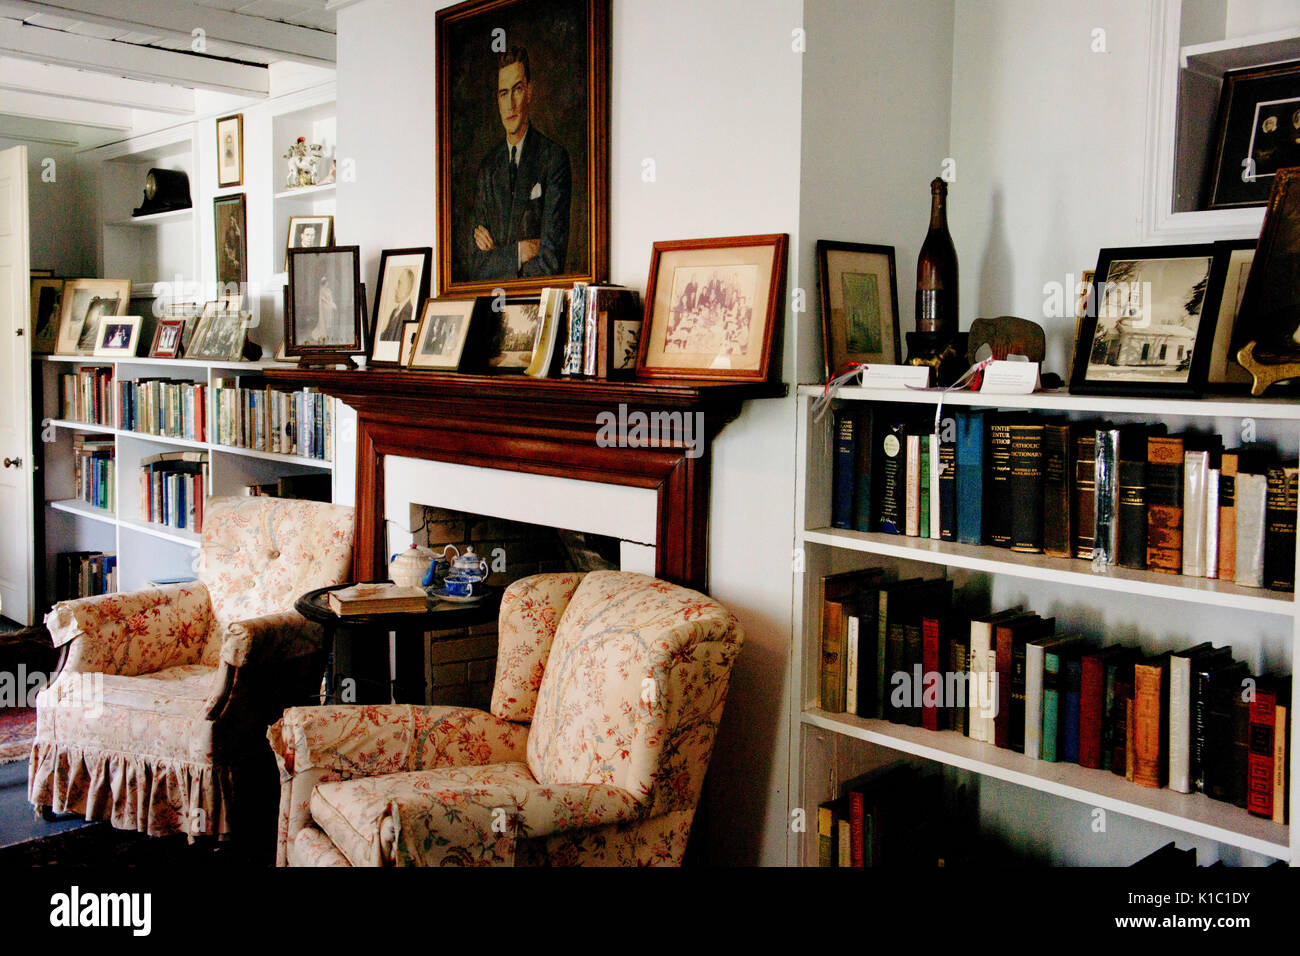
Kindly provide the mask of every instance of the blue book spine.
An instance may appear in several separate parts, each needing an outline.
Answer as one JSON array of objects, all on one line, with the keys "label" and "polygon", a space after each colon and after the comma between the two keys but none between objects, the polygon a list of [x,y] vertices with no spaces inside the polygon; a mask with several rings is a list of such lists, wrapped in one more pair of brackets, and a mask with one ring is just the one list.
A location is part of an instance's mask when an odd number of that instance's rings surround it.
[{"label": "blue book spine", "polygon": [[1082,660],[1077,656],[1064,661],[1066,689],[1064,704],[1064,719],[1063,752],[1060,758],[1066,762],[1078,763],[1080,731]]},{"label": "blue book spine", "polygon": [[847,409],[835,413],[835,444],[834,448],[832,524],[834,528],[849,529],[853,527],[856,445],[858,438],[854,416]]},{"label": "blue book spine", "polygon": [[956,539],[959,543],[983,544],[983,487],[985,475],[984,465],[986,432],[985,414],[981,411],[960,411],[955,413],[956,427]]}]

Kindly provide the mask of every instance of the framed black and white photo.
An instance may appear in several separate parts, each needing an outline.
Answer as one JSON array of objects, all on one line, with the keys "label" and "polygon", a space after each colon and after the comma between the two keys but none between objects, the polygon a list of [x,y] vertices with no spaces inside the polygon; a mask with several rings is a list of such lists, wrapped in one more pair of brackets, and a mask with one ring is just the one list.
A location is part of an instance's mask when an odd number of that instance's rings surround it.
[{"label": "framed black and white photo", "polygon": [[1210,209],[1263,205],[1268,201],[1275,177],[1281,168],[1300,166],[1300,60],[1229,71],[1224,74],[1215,129],[1214,151],[1205,184],[1203,206]]},{"label": "framed black and white photo", "polygon": [[331,246],[334,241],[333,216],[329,215],[319,216],[290,216],[286,241],[285,269],[288,270],[288,255],[290,250],[301,248],[323,248]]},{"label": "framed black and white photo", "polygon": [[433,249],[425,248],[384,250],[381,254],[377,289],[369,336],[371,351],[367,364],[378,366],[401,364],[404,323],[419,320],[422,302],[428,297]]},{"label": "framed black and white photo", "polygon": [[216,119],[218,188],[227,188],[243,185],[243,142],[242,113]]},{"label": "framed black and white photo", "polygon": [[430,299],[425,302],[409,366],[414,369],[458,370],[461,365],[472,324],[475,318],[476,299]]},{"label": "framed black and white photo", "polygon": [[132,358],[136,354],[140,330],[141,318],[137,316],[115,316],[105,318],[99,325],[94,353],[96,357]]},{"label": "framed black and white photo", "polygon": [[530,364],[539,327],[540,309],[540,295],[522,295],[510,297],[484,296],[479,298],[474,320],[483,345],[482,361],[485,366],[480,370],[491,372],[523,372]]},{"label": "framed black and white photo", "polygon": [[290,251],[288,267],[288,295],[285,335],[285,355],[303,357],[349,357],[363,352],[361,317],[360,250],[357,245],[315,249],[295,249]]},{"label": "framed black and white photo", "polygon": [[1215,248],[1212,243],[1101,249],[1087,312],[1080,324],[1070,385],[1071,393],[1195,396],[1204,384],[1214,330],[1214,313],[1206,307]]},{"label": "framed black and white photo", "polygon": [[247,210],[245,193],[214,198],[214,235],[216,255],[216,274],[220,295],[241,294],[248,280],[247,245]]},{"label": "framed black and white photo", "polygon": [[251,322],[251,313],[237,309],[237,300],[228,297],[205,304],[197,328],[186,352],[186,358],[214,361],[237,361],[243,357],[248,328]]},{"label": "framed black and white photo", "polygon": [[130,295],[130,281],[125,279],[70,279],[64,285],[60,304],[61,310],[55,352],[64,355],[92,355],[98,339],[99,324],[105,317],[125,315]]}]

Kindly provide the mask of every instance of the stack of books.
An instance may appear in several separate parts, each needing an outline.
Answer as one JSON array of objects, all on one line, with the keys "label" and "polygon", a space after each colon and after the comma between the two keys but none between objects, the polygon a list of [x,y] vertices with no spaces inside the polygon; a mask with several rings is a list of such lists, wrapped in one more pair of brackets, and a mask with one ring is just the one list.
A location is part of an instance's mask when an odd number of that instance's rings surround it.
[{"label": "stack of books", "polygon": [[79,499],[95,507],[112,510],[116,507],[115,457],[115,443],[112,438],[104,439],[77,433],[73,437],[74,485]]},{"label": "stack of books", "polygon": [[154,378],[142,378],[118,383],[120,428],[148,434],[187,439],[201,442],[206,440],[205,411],[206,386],[200,383]]},{"label": "stack of books", "polygon": [[140,514],[146,521],[197,533],[202,531],[205,494],[209,491],[208,452],[185,451],[155,454],[142,459],[140,465]]},{"label": "stack of books", "polygon": [[332,459],[334,438],[333,403],[316,388],[306,387],[296,392],[270,387],[260,375],[218,379],[214,392],[214,413],[216,417],[215,443],[260,451],[325,460]]},{"label": "stack of books", "polygon": [[113,368],[109,366],[81,366],[74,372],[60,375],[60,418],[67,420],[113,427]]},{"label": "stack of books", "polygon": [[71,600],[115,592],[117,588],[117,555],[94,551],[59,552],[55,559],[55,601]]},{"label": "stack of books", "polygon": [[1188,432],[1171,436],[1163,425],[1068,421],[1029,413],[962,409],[943,420],[936,431],[933,411],[912,406],[866,404],[837,411],[834,427],[832,525],[836,528],[914,536],[1212,579],[1284,591],[1294,591],[1297,491],[1300,469],[1269,447],[1253,444],[1227,450],[1219,436]]}]

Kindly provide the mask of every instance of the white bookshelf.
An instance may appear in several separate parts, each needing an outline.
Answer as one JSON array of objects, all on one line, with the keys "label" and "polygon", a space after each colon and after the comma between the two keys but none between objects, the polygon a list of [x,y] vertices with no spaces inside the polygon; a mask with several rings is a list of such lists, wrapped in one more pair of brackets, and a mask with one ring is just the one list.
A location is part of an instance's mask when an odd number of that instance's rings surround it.
[{"label": "white bookshelf", "polygon": [[[935,731],[821,709],[819,697],[820,618],[819,583],[824,574],[883,565],[903,577],[948,577],[956,587],[987,594],[992,611],[1018,604],[1058,621],[1058,632],[1085,633],[1103,643],[1137,644],[1146,654],[1189,646],[1203,640],[1233,645],[1233,656],[1250,664],[1252,674],[1268,670],[1296,674],[1299,618],[1294,594],[1238,586],[1234,583],[1109,566],[1097,571],[1091,562],[936,540],[832,528],[833,443],[831,410],[816,421],[812,408],[821,386],[799,388],[796,488],[796,552],[801,570],[795,590],[795,626],[792,646],[789,727],[793,757],[789,786],[791,812],[804,809],[809,826],[790,832],[788,861],[793,865],[817,864],[816,806],[840,794],[843,783],[872,767],[901,759],[919,761],[946,774],[958,774],[978,788],[997,785],[1004,801],[1010,785],[1013,804],[1030,798],[1057,808],[1049,819],[1080,819],[1094,808],[1124,816],[1130,828],[1149,828],[1152,836],[1216,845],[1230,863],[1298,859],[1291,828],[1255,817],[1239,807],[1202,795],[1141,787],[1107,771],[1039,760],[949,731]],[[1245,427],[1293,459],[1300,451],[1300,403],[1221,396],[1199,400],[1153,400],[1046,393],[1024,396],[846,388],[837,395],[837,404],[890,403],[1035,410],[1075,418],[1167,422],[1172,433],[1188,427],[1216,431],[1231,446]],[[1143,852],[1118,844],[1111,852],[1113,865],[1132,864]],[[1293,789],[1290,808],[1294,815],[1298,801]],[[1292,717],[1292,764],[1296,752]]]}]

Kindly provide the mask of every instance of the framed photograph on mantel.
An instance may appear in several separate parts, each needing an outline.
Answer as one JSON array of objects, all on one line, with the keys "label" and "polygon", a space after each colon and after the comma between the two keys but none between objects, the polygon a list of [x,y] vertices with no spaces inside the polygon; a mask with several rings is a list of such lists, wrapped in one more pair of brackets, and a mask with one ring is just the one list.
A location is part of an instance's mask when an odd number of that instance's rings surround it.
[{"label": "framed photograph on mantel", "polygon": [[471,0],[439,11],[436,16],[436,60],[439,295],[467,296],[502,288],[511,294],[540,292],[543,287],[604,280],[608,266],[608,189],[610,0]]},{"label": "framed photograph on mantel", "polygon": [[825,240],[819,240],[816,247],[823,333],[826,382],[847,363],[880,364],[901,364],[901,355],[894,247]]},{"label": "framed photograph on mantel", "polygon": [[783,314],[788,238],[787,234],[655,242],[645,298],[645,313],[637,365],[638,378],[678,378],[753,381],[766,381],[772,371],[773,344],[778,340],[780,320]]},{"label": "framed photograph on mantel", "polygon": [[379,367],[401,365],[404,327],[407,322],[419,322],[422,304],[429,294],[432,248],[383,250],[380,259],[378,285],[369,336],[371,349],[368,364]]},{"label": "framed photograph on mantel", "polygon": [[1209,286],[1215,250],[1213,243],[1101,249],[1088,310],[1079,325],[1069,391],[1075,393],[1195,397],[1204,386],[1214,332],[1218,292]]},{"label": "framed photograph on mantel", "polygon": [[289,256],[287,304],[285,318],[284,355],[328,362],[351,362],[350,356],[362,353],[360,258],[359,246],[340,246],[314,249],[292,249]]}]

